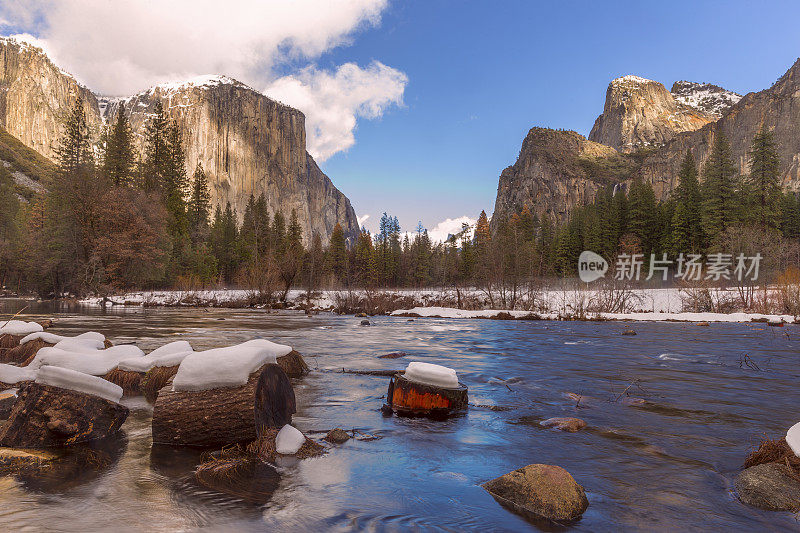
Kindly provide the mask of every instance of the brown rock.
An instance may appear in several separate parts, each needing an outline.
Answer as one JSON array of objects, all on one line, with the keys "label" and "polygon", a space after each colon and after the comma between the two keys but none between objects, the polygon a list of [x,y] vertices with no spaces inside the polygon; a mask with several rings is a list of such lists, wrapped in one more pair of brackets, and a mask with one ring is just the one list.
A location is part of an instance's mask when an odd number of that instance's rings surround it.
[{"label": "brown rock", "polygon": [[540,425],[547,428],[553,428],[569,432],[576,432],[585,427],[586,425],[585,421],[577,418],[561,417],[554,417],[540,422]]},{"label": "brown rock", "polygon": [[637,335],[636,331],[630,328],[625,330],[622,333],[622,335],[627,336],[633,336]]},{"label": "brown rock", "polygon": [[800,512],[800,483],[785,464],[775,463],[765,463],[747,468],[738,475],[735,481],[735,486],[739,500],[746,504],[766,510]]},{"label": "brown rock", "polygon": [[555,465],[531,464],[483,484],[483,486],[500,504],[521,515],[532,518],[541,517],[557,521],[569,521],[579,518],[589,505],[584,490],[565,469]]},{"label": "brown rock", "polygon": [[329,433],[323,439],[327,441],[336,444],[341,444],[351,439],[347,432],[339,428],[336,428],[328,432]]}]

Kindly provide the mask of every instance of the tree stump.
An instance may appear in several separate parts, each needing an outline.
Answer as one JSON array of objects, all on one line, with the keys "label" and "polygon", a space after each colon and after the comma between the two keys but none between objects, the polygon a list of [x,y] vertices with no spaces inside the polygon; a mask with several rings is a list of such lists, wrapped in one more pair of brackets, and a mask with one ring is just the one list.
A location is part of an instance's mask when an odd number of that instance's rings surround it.
[{"label": "tree stump", "polygon": [[387,403],[386,408],[399,415],[406,416],[427,416],[433,418],[443,418],[467,408],[468,402],[468,388],[460,382],[458,388],[447,388],[411,381],[405,378],[403,374],[397,373],[391,379],[387,394]]},{"label": "tree stump", "polygon": [[277,363],[289,377],[294,378],[300,377],[309,372],[310,369],[304,360],[301,354],[294,350],[291,351],[291,352],[283,356],[277,357]]},{"label": "tree stump", "polygon": [[52,386],[30,382],[24,384],[19,390],[17,400],[13,407],[7,424],[0,434],[0,447],[33,448],[61,447],[108,437],[118,431],[128,416],[129,411],[127,407],[100,397]]},{"label": "tree stump", "polygon": [[153,443],[203,447],[218,447],[256,439],[260,427],[279,428],[291,422],[292,414],[296,412],[295,395],[287,375],[278,364],[267,364],[252,374],[244,386],[197,391],[174,391],[169,387],[164,387],[159,393],[155,403],[152,422]]}]

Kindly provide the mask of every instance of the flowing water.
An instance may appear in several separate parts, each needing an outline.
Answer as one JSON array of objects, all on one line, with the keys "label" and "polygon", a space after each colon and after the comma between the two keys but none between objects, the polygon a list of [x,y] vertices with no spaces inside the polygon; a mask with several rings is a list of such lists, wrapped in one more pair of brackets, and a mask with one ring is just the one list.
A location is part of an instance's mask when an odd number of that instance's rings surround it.
[{"label": "flowing water", "polygon": [[[733,481],[748,450],[763,435],[778,436],[799,419],[797,384],[800,377],[800,327],[770,328],[763,324],[712,324],[709,328],[683,323],[636,323],[637,336],[620,335],[630,325],[611,322],[491,321],[374,317],[370,327],[360,326],[361,319],[323,314],[312,317],[252,310],[47,308],[33,306],[25,312],[58,317],[51,331],[70,335],[89,330],[101,331],[115,343],[134,342],[146,351],[171,340],[186,339],[198,350],[263,337],[296,347],[314,371],[294,383],[298,407],[293,423],[307,435],[317,439],[336,426],[376,437],[332,446],[323,458],[279,462],[280,484],[266,505],[254,505],[198,486],[191,473],[200,456],[193,450],[152,448],[150,434],[152,407],[139,398],[124,401],[132,409],[108,466],[90,475],[71,474],[45,484],[13,477],[0,478],[0,526],[1,530],[106,531],[228,530],[232,531],[443,530],[519,531],[539,528],[502,508],[479,484],[530,463],[559,464],[586,488],[590,506],[580,521],[569,527],[579,531],[628,530],[776,530],[800,528],[795,516],[743,507],[733,495]],[[469,389],[471,407],[466,414],[443,422],[383,416],[380,410],[389,381],[386,377],[341,373],[342,369],[400,369],[413,359],[452,366]],[[589,425],[577,434],[541,428],[537,422],[553,416],[577,416]],[[21,303],[0,300],[0,312],[14,312]],[[382,353],[406,351],[400,359],[378,359]],[[631,405],[627,395],[647,399],[644,405]],[[564,396],[568,391],[581,396],[580,403]]]}]

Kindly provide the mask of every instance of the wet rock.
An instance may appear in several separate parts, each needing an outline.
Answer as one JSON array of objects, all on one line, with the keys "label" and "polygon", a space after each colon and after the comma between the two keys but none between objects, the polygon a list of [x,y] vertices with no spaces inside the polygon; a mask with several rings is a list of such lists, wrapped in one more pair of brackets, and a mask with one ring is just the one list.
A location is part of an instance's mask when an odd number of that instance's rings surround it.
[{"label": "wet rock", "polygon": [[14,473],[20,470],[34,466],[42,466],[55,460],[58,456],[52,452],[46,451],[40,451],[5,448],[0,448],[0,474],[5,473]]},{"label": "wet rock", "polygon": [[635,331],[632,329],[628,328],[622,332],[622,335],[627,336],[633,336],[637,335],[636,331]]},{"label": "wet rock", "polygon": [[569,432],[576,432],[582,429],[586,426],[586,422],[578,418],[560,417],[554,417],[540,422],[540,425],[547,428],[553,428]]},{"label": "wet rock", "polygon": [[370,321],[368,320],[362,320],[360,323],[361,326],[370,326]]},{"label": "wet rock", "polygon": [[579,485],[567,471],[557,465],[531,464],[485,483],[483,487],[503,506],[520,515],[531,518],[545,518],[557,521],[567,521],[576,519],[582,515],[589,505],[583,487]]},{"label": "wet rock", "polygon": [[351,439],[347,432],[339,428],[336,428],[328,432],[329,433],[323,439],[327,441],[336,444],[341,444]]},{"label": "wet rock", "polygon": [[696,326],[704,327],[708,327],[711,325],[707,322],[698,322],[697,321]]},{"label": "wet rock", "polygon": [[365,313],[361,312],[361,313],[354,314],[356,318],[365,318],[369,316]]},{"label": "wet rock", "polygon": [[778,463],[767,463],[750,467],[741,472],[735,480],[735,486],[739,500],[748,505],[767,510],[800,512],[800,481],[793,477],[791,471],[786,465]]},{"label": "wet rock", "polygon": [[389,353],[382,355],[381,355],[377,358],[386,359],[395,359],[403,357],[407,355],[407,353],[403,352],[391,352],[393,353]]}]

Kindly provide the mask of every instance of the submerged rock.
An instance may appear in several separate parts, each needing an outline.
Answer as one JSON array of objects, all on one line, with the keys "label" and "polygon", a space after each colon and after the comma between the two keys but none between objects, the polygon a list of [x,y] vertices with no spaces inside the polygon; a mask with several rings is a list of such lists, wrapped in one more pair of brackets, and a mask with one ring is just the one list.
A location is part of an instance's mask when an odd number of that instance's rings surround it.
[{"label": "submerged rock", "polygon": [[629,329],[624,330],[622,333],[622,335],[628,336],[632,336],[637,335],[636,331],[633,331],[635,330],[629,328]]},{"label": "submerged rock", "polygon": [[340,428],[336,428],[328,432],[329,433],[323,439],[327,441],[336,444],[341,444],[351,439],[347,432],[346,432]]},{"label": "submerged rock", "polygon": [[578,418],[560,417],[554,417],[540,422],[540,425],[547,428],[553,428],[569,432],[576,432],[582,429],[586,426],[586,422]]},{"label": "submerged rock", "polygon": [[584,490],[567,471],[557,465],[531,464],[483,484],[483,488],[489,492],[500,504],[521,515],[532,518],[544,518],[560,521],[567,521],[579,518],[587,508],[589,503]]},{"label": "submerged rock", "polygon": [[361,326],[370,326],[370,321],[368,320],[362,320],[360,323]]},{"label": "submerged rock", "polygon": [[800,511],[800,482],[793,476],[791,471],[785,464],[775,463],[767,463],[750,467],[741,472],[735,480],[735,487],[740,501],[746,504],[766,510],[779,511],[789,511],[796,512]]}]

